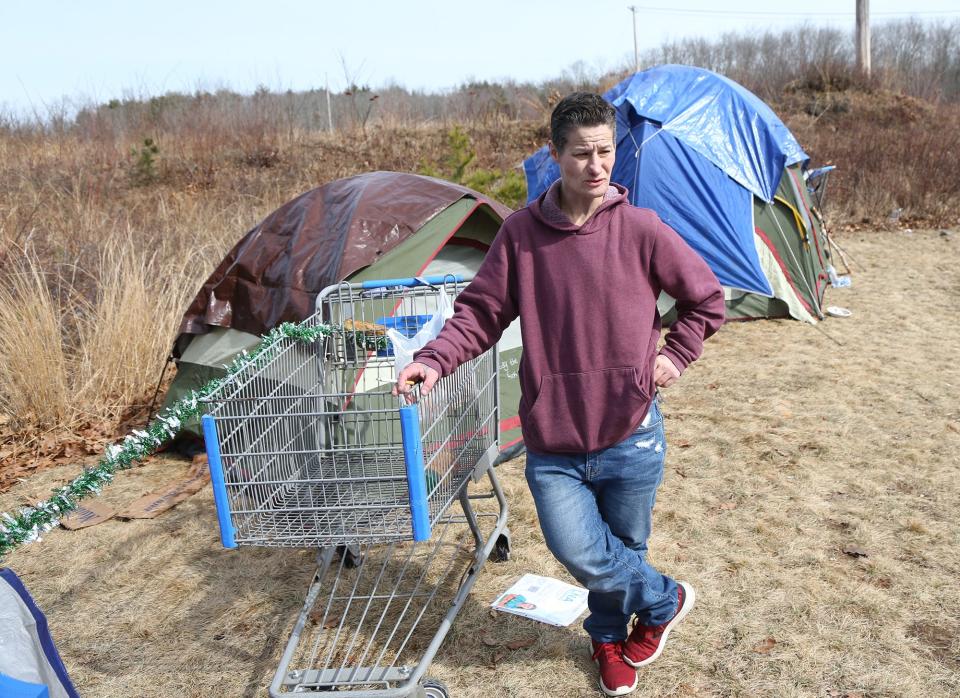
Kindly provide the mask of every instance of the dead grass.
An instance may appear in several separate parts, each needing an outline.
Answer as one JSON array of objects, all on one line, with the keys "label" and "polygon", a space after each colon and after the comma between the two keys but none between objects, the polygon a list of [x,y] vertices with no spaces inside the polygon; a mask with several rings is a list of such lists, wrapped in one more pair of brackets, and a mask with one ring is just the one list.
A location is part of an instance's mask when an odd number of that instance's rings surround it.
[{"label": "dead grass", "polygon": [[87,271],[74,266],[62,267],[58,278],[51,280],[32,250],[20,255],[11,252],[14,269],[7,277],[7,286],[0,285],[0,321],[6,329],[0,339],[0,412],[14,417],[22,428],[64,426],[83,418],[115,417],[142,397],[169,352],[172,332],[187,302],[201,282],[197,269],[172,259],[162,266],[157,255],[143,250],[130,239],[105,238],[93,269]]},{"label": "dead grass", "polygon": [[0,286],[0,325],[5,329],[0,335],[0,412],[18,415],[26,421],[42,424],[55,423],[69,418],[71,365],[61,343],[61,326],[64,314],[63,308],[51,291],[49,282],[35,257],[27,256],[17,262],[8,278],[8,287]]},{"label": "dead grass", "polygon": [[[658,497],[651,551],[654,564],[697,587],[698,607],[673,635],[663,658],[641,672],[640,696],[951,696],[960,693],[960,557],[958,551],[960,409],[958,405],[960,329],[945,316],[960,291],[960,238],[933,233],[872,233],[841,238],[840,242],[861,264],[851,289],[829,292],[828,303],[850,307],[853,316],[812,327],[788,321],[729,324],[710,342],[705,355],[666,396],[665,411],[670,445],[667,476]],[[41,543],[21,549],[7,559],[43,607],[64,660],[82,695],[262,696],[272,676],[312,575],[314,554],[298,550],[220,549],[209,488],[154,521],[110,522],[78,532],[55,530]],[[524,571],[567,577],[546,551],[522,474],[522,458],[499,468],[512,508],[513,560],[501,565],[488,564],[430,670],[460,697],[599,696],[583,630],[554,628],[491,612],[487,604]],[[116,506],[184,472],[188,465],[160,457],[119,477],[101,499]],[[47,470],[0,497],[0,511],[37,497],[78,470],[73,466]],[[531,646],[509,651],[512,639]]]},{"label": "dead grass", "polygon": [[97,271],[98,293],[94,303],[81,308],[82,314],[78,324],[79,379],[76,391],[80,404],[112,406],[131,404],[143,396],[145,379],[153,375],[170,352],[170,332],[157,332],[153,324],[158,321],[164,329],[173,325],[203,279],[183,266],[168,268],[176,264],[171,260],[165,269],[158,260],[158,254],[145,252],[128,239],[109,241],[101,253]]}]

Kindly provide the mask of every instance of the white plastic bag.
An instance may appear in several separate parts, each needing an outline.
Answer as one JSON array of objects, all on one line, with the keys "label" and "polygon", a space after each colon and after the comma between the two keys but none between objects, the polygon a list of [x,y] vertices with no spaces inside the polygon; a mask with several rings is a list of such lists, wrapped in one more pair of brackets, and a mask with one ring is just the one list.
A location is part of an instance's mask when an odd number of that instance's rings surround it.
[{"label": "white plastic bag", "polygon": [[453,315],[453,308],[452,303],[446,291],[441,288],[438,295],[437,309],[413,337],[407,337],[395,329],[387,328],[386,334],[393,347],[396,376],[408,365],[413,362],[413,355],[430,341],[438,336],[446,320]]}]

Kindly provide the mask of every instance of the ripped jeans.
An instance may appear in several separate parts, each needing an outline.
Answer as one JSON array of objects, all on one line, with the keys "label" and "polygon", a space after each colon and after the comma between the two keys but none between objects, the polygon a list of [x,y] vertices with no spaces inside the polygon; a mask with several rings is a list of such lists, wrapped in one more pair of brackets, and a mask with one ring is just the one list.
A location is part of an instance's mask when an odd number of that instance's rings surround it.
[{"label": "ripped jeans", "polygon": [[641,624],[652,625],[667,622],[677,609],[677,584],[673,579],[660,573],[646,562],[647,540],[651,532],[653,508],[657,490],[663,478],[666,447],[662,416],[655,398],[642,425],[624,441],[601,450],[581,454],[539,453],[527,450],[526,478],[532,493],[547,546],[578,582],[589,590],[588,605],[590,612],[583,627],[597,642],[613,642],[626,639],[628,622],[635,613]]}]

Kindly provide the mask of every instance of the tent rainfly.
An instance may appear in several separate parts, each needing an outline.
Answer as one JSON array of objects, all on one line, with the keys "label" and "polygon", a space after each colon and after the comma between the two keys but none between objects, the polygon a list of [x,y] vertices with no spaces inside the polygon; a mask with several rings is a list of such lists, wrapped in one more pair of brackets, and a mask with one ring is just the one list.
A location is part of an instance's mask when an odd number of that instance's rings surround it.
[{"label": "tent rainfly", "polygon": [[[224,375],[224,366],[237,354],[258,344],[260,337],[282,322],[299,322],[313,313],[317,294],[326,287],[340,282],[451,274],[474,276],[509,208],[470,189],[430,177],[392,172],[374,172],[334,181],[303,194],[277,209],[249,232],[233,247],[202,287],[184,315],[173,353],[178,362],[178,373],[167,395],[168,405],[209,380]],[[519,324],[515,323],[500,340],[501,412],[501,448],[510,454],[520,442],[519,418],[515,415],[519,399],[518,369],[520,349]],[[198,425],[185,425],[187,443],[180,448],[201,450]]]}]

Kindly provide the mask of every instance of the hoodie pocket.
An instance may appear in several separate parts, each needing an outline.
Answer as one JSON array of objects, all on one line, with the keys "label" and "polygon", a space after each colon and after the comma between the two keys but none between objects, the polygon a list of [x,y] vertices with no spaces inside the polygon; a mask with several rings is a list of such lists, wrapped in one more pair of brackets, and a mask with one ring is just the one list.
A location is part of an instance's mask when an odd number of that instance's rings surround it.
[{"label": "hoodie pocket", "polygon": [[638,370],[633,367],[618,367],[579,373],[552,374],[543,377],[540,390],[524,422],[524,426],[544,450],[564,452],[580,452],[596,450],[608,446],[625,438],[640,421],[649,402],[649,395],[640,387]]}]

